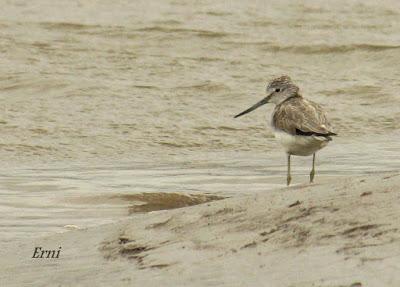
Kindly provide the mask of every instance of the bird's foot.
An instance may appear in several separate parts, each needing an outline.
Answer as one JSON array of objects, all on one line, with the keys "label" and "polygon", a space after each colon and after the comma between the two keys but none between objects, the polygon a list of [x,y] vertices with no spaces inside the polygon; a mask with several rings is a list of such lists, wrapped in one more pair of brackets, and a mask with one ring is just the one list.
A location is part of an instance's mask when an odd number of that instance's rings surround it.
[{"label": "bird's foot", "polygon": [[291,176],[287,176],[287,186],[289,186],[291,182],[291,178],[292,180]]},{"label": "bird's foot", "polygon": [[310,173],[310,183],[313,183],[314,179],[315,172],[313,169]]}]

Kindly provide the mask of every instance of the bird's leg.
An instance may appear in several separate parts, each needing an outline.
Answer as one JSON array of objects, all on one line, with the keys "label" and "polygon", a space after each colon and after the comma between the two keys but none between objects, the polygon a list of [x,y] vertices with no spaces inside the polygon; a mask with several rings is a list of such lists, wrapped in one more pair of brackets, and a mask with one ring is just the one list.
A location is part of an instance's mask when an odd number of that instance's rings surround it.
[{"label": "bird's leg", "polygon": [[310,183],[312,183],[314,179],[315,171],[315,153],[313,154],[312,169],[310,173]]},{"label": "bird's leg", "polygon": [[291,181],[291,174],[290,159],[290,154],[288,154],[287,159],[287,186],[289,186]]}]

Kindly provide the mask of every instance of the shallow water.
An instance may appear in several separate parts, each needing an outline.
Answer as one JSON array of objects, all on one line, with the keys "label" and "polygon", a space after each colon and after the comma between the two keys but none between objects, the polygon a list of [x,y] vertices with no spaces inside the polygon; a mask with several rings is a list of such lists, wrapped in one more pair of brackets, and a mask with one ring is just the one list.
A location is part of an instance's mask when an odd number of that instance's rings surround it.
[{"label": "shallow water", "polygon": [[[104,223],[108,223],[131,215],[136,212],[147,212],[182,207],[249,193],[285,187],[286,160],[283,153],[260,153],[244,152],[240,154],[215,154],[201,157],[199,161],[183,162],[176,161],[162,164],[137,162],[119,165],[59,167],[4,170],[0,175],[0,233],[2,243],[15,239],[44,235],[55,232],[64,232],[72,228],[83,228]],[[397,172],[400,165],[400,154],[386,148],[382,142],[378,144],[365,144],[362,151],[349,144],[333,145],[319,154],[317,160],[317,169],[316,184],[332,181],[336,178],[353,177],[376,173]],[[307,184],[311,158],[293,157],[292,163],[293,186]]]},{"label": "shallow water", "polygon": [[[285,179],[285,160],[267,124],[272,107],[266,107],[239,119],[232,119],[233,115],[248,107],[263,97],[266,83],[272,77],[283,73],[290,75],[300,87],[304,96],[323,105],[340,137],[318,155],[318,182],[339,176],[351,176],[399,169],[400,77],[400,4],[396,1],[339,1],[334,4],[323,1],[252,1],[198,1],[191,3],[184,1],[58,1],[56,6],[49,0],[36,1],[10,1],[3,3],[0,15],[0,97],[3,107],[0,123],[0,156],[2,160],[0,183],[0,240],[5,240],[63,230],[63,225],[72,224],[83,227],[128,216],[132,202],[128,200],[112,200],[109,196],[137,194],[144,192],[210,194],[229,196],[281,186]],[[306,182],[310,158],[294,158],[295,183]],[[86,199],[78,203],[74,198]]]}]

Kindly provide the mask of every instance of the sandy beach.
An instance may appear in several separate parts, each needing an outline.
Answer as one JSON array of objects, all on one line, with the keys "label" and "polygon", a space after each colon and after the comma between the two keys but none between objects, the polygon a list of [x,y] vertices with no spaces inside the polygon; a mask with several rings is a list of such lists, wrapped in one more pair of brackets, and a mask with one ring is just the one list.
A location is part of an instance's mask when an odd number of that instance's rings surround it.
[{"label": "sandy beach", "polygon": [[[400,285],[400,232],[400,212],[398,208],[400,174],[390,173],[344,179],[340,182],[327,182],[323,184],[301,185],[219,200],[183,208],[135,214],[128,219],[87,229],[71,231],[32,240],[20,240],[2,248],[0,258],[2,286],[133,286],[258,286],[295,287],[322,286],[326,287],[391,286],[396,287]],[[63,246],[60,259],[47,260],[32,258],[33,245],[51,249]]]}]

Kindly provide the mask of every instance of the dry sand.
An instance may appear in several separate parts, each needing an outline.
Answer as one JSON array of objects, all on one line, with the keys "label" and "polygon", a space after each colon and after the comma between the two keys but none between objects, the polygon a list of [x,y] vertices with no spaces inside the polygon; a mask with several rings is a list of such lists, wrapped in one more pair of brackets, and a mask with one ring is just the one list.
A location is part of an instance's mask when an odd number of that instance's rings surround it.
[{"label": "dry sand", "polygon": [[[1,269],[0,286],[271,286],[275,287],[342,286],[400,286],[400,219],[399,199],[400,174],[377,174],[321,184],[301,185],[224,199],[188,207],[135,214],[129,219],[88,229],[71,231],[33,240],[28,239],[5,246],[1,251],[0,262]],[[31,259],[35,245],[48,249],[62,247],[60,259]]]}]

